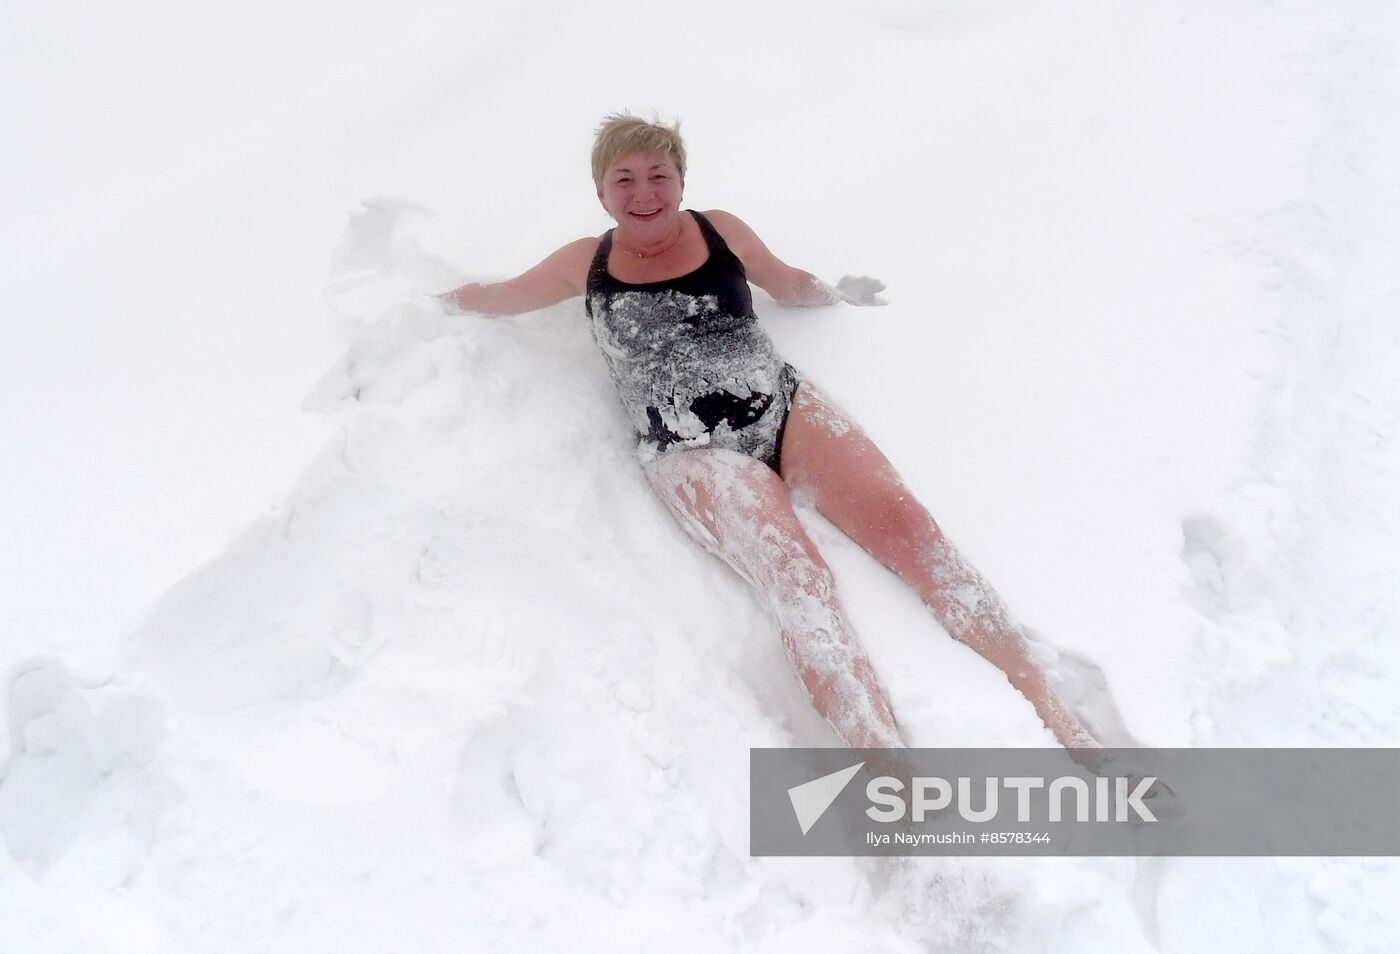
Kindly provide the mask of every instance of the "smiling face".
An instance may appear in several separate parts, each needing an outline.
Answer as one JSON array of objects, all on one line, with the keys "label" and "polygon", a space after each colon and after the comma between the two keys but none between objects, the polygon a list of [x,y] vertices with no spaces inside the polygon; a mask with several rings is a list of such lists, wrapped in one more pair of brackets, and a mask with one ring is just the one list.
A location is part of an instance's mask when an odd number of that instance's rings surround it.
[{"label": "smiling face", "polygon": [[605,171],[598,192],[599,201],[623,230],[642,239],[670,234],[676,227],[683,186],[679,171],[668,153],[634,152],[619,157]]}]

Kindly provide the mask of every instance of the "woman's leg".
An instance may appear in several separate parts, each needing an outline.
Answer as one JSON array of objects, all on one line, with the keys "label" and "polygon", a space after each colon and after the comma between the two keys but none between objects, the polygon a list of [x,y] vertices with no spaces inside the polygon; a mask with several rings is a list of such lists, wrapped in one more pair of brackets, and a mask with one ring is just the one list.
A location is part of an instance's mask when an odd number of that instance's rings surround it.
[{"label": "woman's leg", "polygon": [[[1004,671],[1012,684],[1030,700],[1039,716],[1060,742],[1069,749],[1097,749],[1097,743],[1049,688],[1043,673],[1030,657],[1026,638],[995,591],[944,535],[934,520],[904,484],[888,460],[862,430],[815,387],[805,380],[797,391],[786,428],[781,455],[784,479],[795,489],[810,494],[821,514],[912,586],[952,637],[966,644]],[[1091,763],[1097,760],[1087,752],[1083,754]]]},{"label": "woman's leg", "polygon": [[721,558],[760,591],[777,619],[786,655],[812,696],[814,706],[846,743],[853,748],[903,747],[871,666],[839,604],[832,575],[798,521],[783,481],[764,463],[733,451],[700,449],[666,454],[649,464],[645,471],[653,488],[691,536]]}]

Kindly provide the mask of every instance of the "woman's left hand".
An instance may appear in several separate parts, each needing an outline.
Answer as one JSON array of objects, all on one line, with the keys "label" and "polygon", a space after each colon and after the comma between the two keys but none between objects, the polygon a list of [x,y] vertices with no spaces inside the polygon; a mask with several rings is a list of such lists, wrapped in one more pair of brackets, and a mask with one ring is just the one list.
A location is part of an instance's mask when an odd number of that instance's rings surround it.
[{"label": "woman's left hand", "polygon": [[842,277],[835,287],[842,300],[848,304],[859,306],[882,306],[888,303],[876,295],[887,287],[880,280],[864,276],[847,276]]}]

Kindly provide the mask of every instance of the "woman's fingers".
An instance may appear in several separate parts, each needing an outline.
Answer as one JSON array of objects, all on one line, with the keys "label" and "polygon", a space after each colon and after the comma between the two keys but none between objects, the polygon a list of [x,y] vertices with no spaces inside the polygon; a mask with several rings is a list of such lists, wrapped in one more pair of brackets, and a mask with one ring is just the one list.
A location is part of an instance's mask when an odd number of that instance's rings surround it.
[{"label": "woman's fingers", "polygon": [[863,306],[874,306],[887,305],[886,301],[876,296],[887,287],[882,281],[866,276],[843,276],[836,286],[836,290],[842,294],[844,300],[851,304]]}]

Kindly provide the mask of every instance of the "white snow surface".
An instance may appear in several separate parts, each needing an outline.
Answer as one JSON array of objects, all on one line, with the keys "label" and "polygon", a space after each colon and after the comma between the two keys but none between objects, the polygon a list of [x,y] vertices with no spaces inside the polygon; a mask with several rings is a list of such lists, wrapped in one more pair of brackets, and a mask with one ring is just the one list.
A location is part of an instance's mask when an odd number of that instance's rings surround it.
[{"label": "white snow surface", "polygon": [[[423,293],[519,272],[564,242],[608,228],[587,172],[592,126],[619,107],[681,116],[691,152],[685,207],[736,211],[785,259],[833,282],[846,271],[887,281],[889,308],[787,309],[754,295],[778,349],[858,419],[1018,616],[1066,654],[1098,665],[1134,739],[1162,746],[1400,746],[1400,384],[1400,8],[1380,0],[1040,4],[1024,0],[848,0],[674,8],[638,3],[52,3],[0,9],[4,297],[0,393],[0,953],[462,951],[1394,951],[1400,870],[1391,859],[781,859],[748,857],[748,748],[836,744],[785,663],[772,620],[738,577],[690,541],[648,489],[580,299],[508,320],[446,315]],[[913,745],[1053,745],[1025,700],[975,654],[947,638],[911,592],[813,512],[802,511]]]}]

